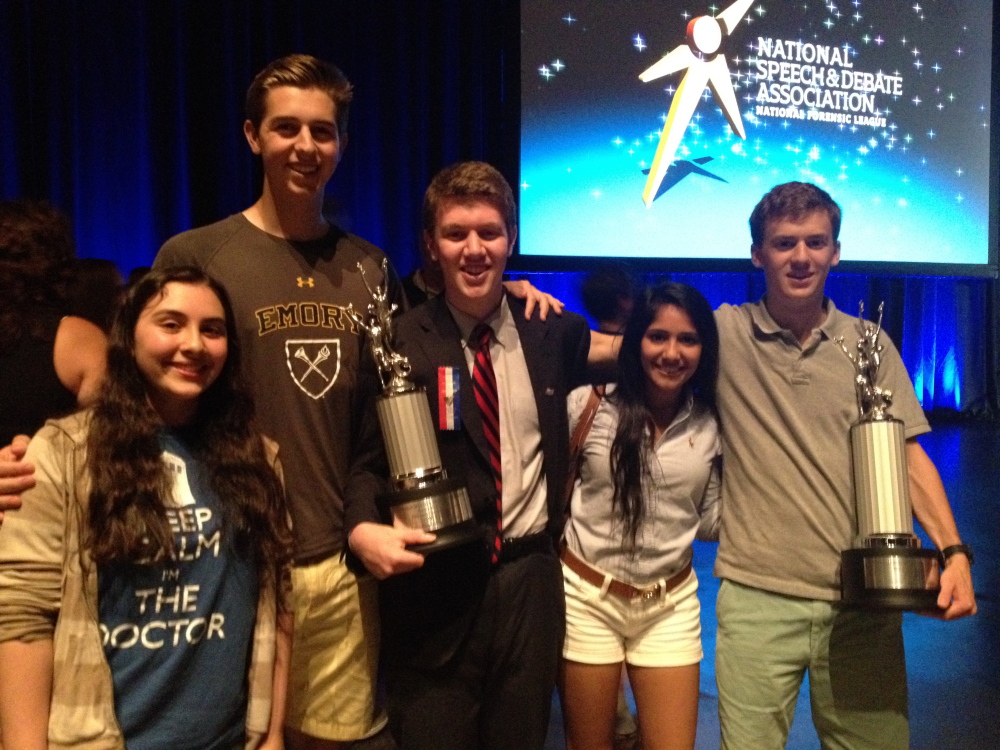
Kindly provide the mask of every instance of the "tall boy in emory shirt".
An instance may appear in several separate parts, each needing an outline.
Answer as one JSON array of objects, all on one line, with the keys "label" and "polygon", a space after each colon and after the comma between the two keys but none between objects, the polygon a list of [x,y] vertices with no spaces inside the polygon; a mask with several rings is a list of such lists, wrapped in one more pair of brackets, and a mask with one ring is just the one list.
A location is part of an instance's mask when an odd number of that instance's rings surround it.
[{"label": "tall boy in emory shirt", "polygon": [[[369,420],[361,365],[362,337],[345,312],[348,303],[363,309],[370,297],[357,266],[362,265],[370,282],[381,282],[383,254],[376,246],[329,223],[322,214],[324,190],[346,148],[351,85],[338,68],[308,55],[288,55],[272,62],[256,76],[247,93],[244,132],[252,152],[260,157],[264,176],[261,198],[243,212],[167,240],[153,266],[196,264],[224,284],[232,300],[262,429],[279,442],[296,542],[296,564],[292,573],[295,622],[291,659],[286,739],[293,750],[334,750],[373,731],[374,685],[378,646],[377,595],[374,580],[355,576],[343,561],[346,521],[354,502],[378,491],[382,478],[372,468],[380,465],[382,447],[376,424]],[[395,300],[402,297],[392,269],[388,283]]]}]

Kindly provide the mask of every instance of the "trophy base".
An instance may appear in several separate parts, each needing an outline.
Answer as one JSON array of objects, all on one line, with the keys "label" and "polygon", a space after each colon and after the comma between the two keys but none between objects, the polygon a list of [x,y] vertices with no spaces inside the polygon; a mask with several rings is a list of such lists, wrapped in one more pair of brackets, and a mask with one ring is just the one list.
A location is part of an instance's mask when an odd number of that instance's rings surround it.
[{"label": "trophy base", "polygon": [[481,533],[475,521],[470,520],[435,532],[437,538],[434,542],[423,544],[411,544],[406,546],[407,550],[417,552],[424,555],[448,549],[481,539]]},{"label": "trophy base", "polygon": [[940,591],[938,558],[935,550],[902,547],[884,548],[854,548],[842,552],[842,598],[844,605],[861,608],[906,611],[936,610]]},{"label": "trophy base", "polygon": [[473,517],[466,487],[459,479],[442,479],[423,487],[390,493],[388,500],[393,519],[412,528],[417,528],[436,535],[437,539],[433,543],[408,545],[407,549],[427,554],[481,539],[481,533]]}]

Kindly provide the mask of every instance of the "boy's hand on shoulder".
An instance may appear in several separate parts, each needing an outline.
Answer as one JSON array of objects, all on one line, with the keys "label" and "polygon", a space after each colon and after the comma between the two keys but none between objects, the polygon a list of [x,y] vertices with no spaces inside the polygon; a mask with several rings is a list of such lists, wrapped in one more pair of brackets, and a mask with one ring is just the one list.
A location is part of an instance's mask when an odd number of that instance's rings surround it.
[{"label": "boy's hand on shoulder", "polygon": [[525,312],[525,319],[530,320],[536,306],[538,307],[540,320],[545,321],[550,309],[557,315],[561,315],[564,307],[563,303],[555,297],[536,288],[526,279],[512,281],[505,281],[504,286],[513,296],[524,299],[526,303]]}]

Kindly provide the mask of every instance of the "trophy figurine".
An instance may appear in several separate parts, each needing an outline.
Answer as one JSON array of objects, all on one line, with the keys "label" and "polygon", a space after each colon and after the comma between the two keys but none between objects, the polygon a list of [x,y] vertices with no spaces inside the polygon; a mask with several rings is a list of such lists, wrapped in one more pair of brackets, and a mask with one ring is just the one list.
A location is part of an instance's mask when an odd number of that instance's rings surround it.
[{"label": "trophy figurine", "polygon": [[892,392],[876,385],[883,347],[878,341],[881,330],[883,305],[879,304],[877,324],[864,320],[864,306],[861,302],[859,314],[861,336],[853,354],[845,345],[842,336],[835,340],[854,365],[856,373],[854,381],[860,418],[850,429],[858,532],[853,548],[842,552],[842,591],[844,604],[875,609],[913,610],[935,609],[939,590],[940,571],[936,550],[921,549],[920,539],[914,535],[906,465],[904,423],[887,413],[892,401]]},{"label": "trophy figurine", "polygon": [[366,315],[360,315],[350,304],[346,311],[353,322],[368,333],[370,346],[382,385],[382,392],[375,403],[390,469],[391,488],[386,498],[394,522],[435,534],[437,539],[432,543],[407,545],[408,549],[426,554],[480,539],[480,533],[473,517],[466,487],[459,479],[449,479],[442,464],[425,389],[418,387],[409,379],[410,367],[408,360],[392,348],[392,314],[397,308],[387,299],[387,262],[383,260],[383,283],[373,290],[368,283],[360,262],[358,267],[365,285],[372,297]]}]

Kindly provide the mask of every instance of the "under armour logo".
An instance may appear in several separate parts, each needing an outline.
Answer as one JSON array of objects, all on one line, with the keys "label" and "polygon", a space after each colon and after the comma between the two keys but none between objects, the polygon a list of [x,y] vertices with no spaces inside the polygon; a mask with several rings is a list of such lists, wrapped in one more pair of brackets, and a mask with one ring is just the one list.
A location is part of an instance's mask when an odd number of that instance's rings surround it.
[{"label": "under armour logo", "polygon": [[297,286],[300,288],[307,287],[314,288],[314,279],[311,277],[302,278],[304,277],[297,277]]}]

